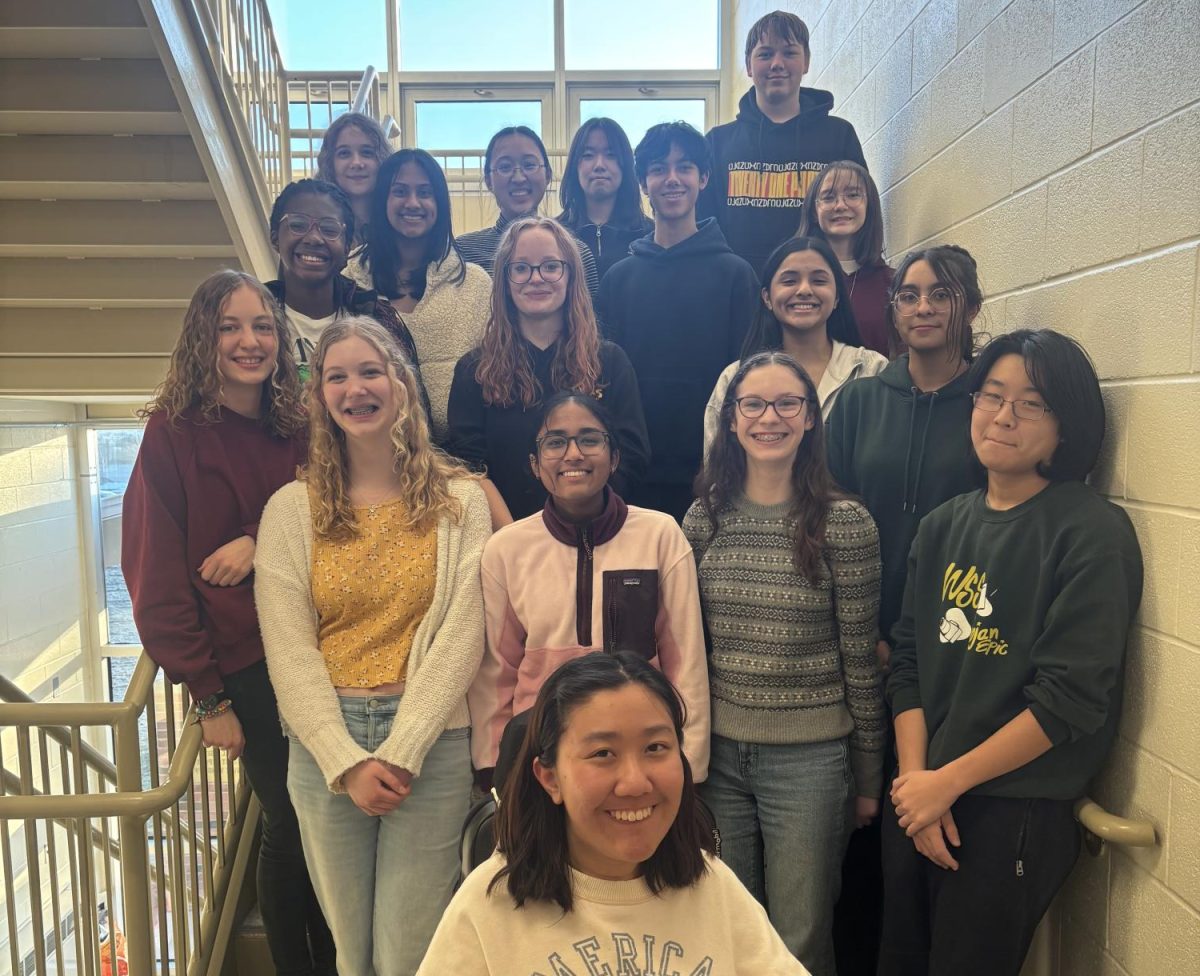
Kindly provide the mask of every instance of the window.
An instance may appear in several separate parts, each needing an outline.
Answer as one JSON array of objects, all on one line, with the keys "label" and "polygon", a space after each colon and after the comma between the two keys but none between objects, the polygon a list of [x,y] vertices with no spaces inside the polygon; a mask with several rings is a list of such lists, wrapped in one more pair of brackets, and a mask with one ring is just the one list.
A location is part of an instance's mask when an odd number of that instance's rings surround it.
[{"label": "window", "polygon": [[700,132],[706,131],[706,101],[702,98],[689,99],[653,98],[580,98],[578,102],[578,123],[593,117],[610,117],[623,128],[635,148],[647,129],[658,123],[682,120],[692,125]]},{"label": "window", "polygon": [[[384,0],[341,0],[335,5],[326,0],[266,0],[282,63],[287,71],[348,71],[358,76],[370,64],[382,71],[388,67],[387,20],[388,3]],[[418,0],[417,6],[441,6],[433,0]]]},{"label": "window", "polygon": [[399,0],[400,68],[407,72],[551,71],[554,67],[554,0],[523,0],[516,4],[483,0]]},{"label": "window", "polygon": [[142,428],[100,429],[96,431],[96,465],[100,515],[99,536],[101,563],[103,570],[103,591],[107,622],[107,633],[100,634],[104,643],[110,645],[141,645],[133,620],[130,600],[120,565],[122,528],[122,510],[124,495],[142,438]]},{"label": "window", "polygon": [[601,4],[570,2],[565,3],[565,67],[570,71],[603,71],[649,69],[656,71],[681,70],[717,70],[720,66],[720,0],[656,0],[649,4],[644,0],[609,0]]}]

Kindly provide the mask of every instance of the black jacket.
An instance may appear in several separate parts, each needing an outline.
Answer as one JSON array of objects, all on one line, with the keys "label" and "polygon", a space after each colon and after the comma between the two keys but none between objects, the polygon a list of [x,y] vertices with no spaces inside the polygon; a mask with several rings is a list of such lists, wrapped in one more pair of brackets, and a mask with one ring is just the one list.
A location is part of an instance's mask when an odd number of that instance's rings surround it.
[{"label": "black jacket", "polygon": [[866,166],[859,140],[851,123],[829,114],[835,101],[829,91],[802,87],[799,94],[800,114],[785,123],[774,123],[760,112],[753,87],[741,98],[736,121],[712,128],[707,135],[713,158],[713,171],[698,204],[698,217],[716,216],[730,247],[760,272],[772,250],[797,232],[804,196],[820,169],[829,162],[846,159]]},{"label": "black jacket", "polygon": [[599,225],[585,221],[575,225],[567,224],[560,216],[559,221],[570,230],[577,240],[586,246],[595,259],[598,275],[601,280],[610,268],[630,253],[630,247],[634,241],[653,233],[653,220],[644,216],[633,226],[618,226],[608,223]]}]

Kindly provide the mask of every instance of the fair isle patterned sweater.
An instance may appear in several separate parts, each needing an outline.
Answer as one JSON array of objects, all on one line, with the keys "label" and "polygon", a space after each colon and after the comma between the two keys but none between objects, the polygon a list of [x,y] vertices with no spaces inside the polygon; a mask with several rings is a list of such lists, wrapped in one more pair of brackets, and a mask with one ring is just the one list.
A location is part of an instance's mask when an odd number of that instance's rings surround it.
[{"label": "fair isle patterned sweater", "polygon": [[794,570],[788,503],[772,506],[755,505],[743,497],[719,514],[719,531],[708,543],[711,525],[698,501],[692,505],[682,525],[696,555],[703,610],[711,641],[710,674],[713,732],[736,741],[764,744],[789,744],[827,741],[848,736],[857,795],[875,797],[881,792],[885,717],[875,651],[880,569],[877,531],[868,512],[855,501],[837,500],[829,507],[822,577],[812,582]]}]

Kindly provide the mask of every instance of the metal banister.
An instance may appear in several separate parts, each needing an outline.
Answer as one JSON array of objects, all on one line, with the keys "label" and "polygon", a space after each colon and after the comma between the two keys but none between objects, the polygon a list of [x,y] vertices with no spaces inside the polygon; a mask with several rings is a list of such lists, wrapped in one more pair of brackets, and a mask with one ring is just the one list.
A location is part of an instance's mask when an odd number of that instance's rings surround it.
[{"label": "metal banister", "polygon": [[1112,814],[1089,797],[1084,797],[1075,802],[1075,818],[1084,828],[1087,834],[1088,848],[1091,853],[1098,854],[1105,842],[1132,847],[1151,847],[1157,844],[1155,826],[1149,822],[1132,820]]}]

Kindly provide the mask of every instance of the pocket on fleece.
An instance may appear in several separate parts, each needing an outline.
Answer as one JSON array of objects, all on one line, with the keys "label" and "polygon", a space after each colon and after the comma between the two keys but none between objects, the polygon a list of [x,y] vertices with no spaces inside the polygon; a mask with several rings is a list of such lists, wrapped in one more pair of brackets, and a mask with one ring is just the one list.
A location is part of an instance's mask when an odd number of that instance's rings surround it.
[{"label": "pocket on fleece", "polygon": [[649,662],[658,655],[655,628],[659,605],[659,575],[657,569],[641,570],[620,570],[604,571],[602,575],[603,621],[604,650],[609,653],[620,651],[631,651]]}]

